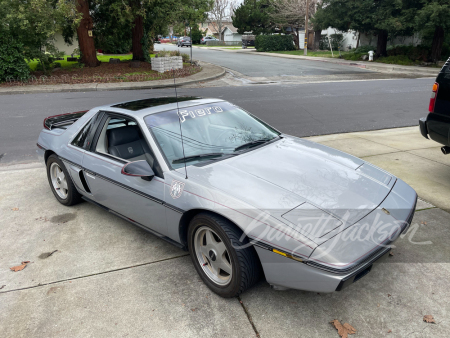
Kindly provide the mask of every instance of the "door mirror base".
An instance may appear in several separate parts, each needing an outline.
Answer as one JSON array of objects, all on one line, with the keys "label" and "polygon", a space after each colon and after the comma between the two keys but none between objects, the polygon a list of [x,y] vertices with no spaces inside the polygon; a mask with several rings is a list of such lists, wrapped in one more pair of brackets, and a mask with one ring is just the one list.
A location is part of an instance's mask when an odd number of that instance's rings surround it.
[{"label": "door mirror base", "polygon": [[124,175],[137,177],[141,177],[142,179],[147,181],[151,181],[155,175],[151,167],[148,163],[148,162],[144,160],[140,160],[140,161],[129,162],[122,168],[121,173]]}]

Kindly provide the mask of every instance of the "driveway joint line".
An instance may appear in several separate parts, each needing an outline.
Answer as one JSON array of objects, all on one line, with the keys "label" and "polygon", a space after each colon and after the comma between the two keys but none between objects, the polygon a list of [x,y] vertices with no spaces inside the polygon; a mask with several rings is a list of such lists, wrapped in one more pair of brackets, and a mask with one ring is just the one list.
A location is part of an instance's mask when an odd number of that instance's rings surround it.
[{"label": "driveway joint line", "polygon": [[383,144],[379,142],[375,141],[374,140],[365,138],[364,135],[359,135],[357,136],[361,138],[372,142],[386,147],[391,148],[395,150],[401,151],[405,151],[394,147]]},{"label": "driveway joint line", "polygon": [[414,212],[418,212],[432,209],[438,209],[438,207],[434,207],[436,206],[432,207],[425,208],[419,209],[418,209]]},{"label": "driveway joint line", "polygon": [[362,159],[369,158],[367,157],[381,156],[389,154],[393,154],[405,152],[406,151],[398,150],[400,151],[396,151],[383,153],[371,155],[363,156],[359,157]]},{"label": "driveway joint line", "polygon": [[246,306],[244,304],[240,296],[237,296],[237,299],[241,305],[253,329],[257,338],[260,338],[260,335],[252,319],[252,317]]},{"label": "driveway joint line", "polygon": [[[431,161],[435,163],[447,166],[450,166],[450,165],[439,162],[435,160],[424,157],[410,152],[411,151],[406,151],[407,153],[418,157],[424,159]],[[420,150],[418,149],[413,149],[416,150]],[[428,148],[423,148],[426,149]]]},{"label": "driveway joint line", "polygon": [[40,283],[37,285],[9,290],[4,291],[0,293],[1,294],[17,291],[27,290],[28,289],[32,289],[44,286],[70,281],[87,278],[89,277],[106,274],[110,273],[129,269],[142,266],[149,265],[179,258],[189,256],[189,252],[185,254],[176,256],[155,261],[144,263],[134,265],[115,269],[86,275],[82,276],[74,277],[56,281],[44,283]]}]

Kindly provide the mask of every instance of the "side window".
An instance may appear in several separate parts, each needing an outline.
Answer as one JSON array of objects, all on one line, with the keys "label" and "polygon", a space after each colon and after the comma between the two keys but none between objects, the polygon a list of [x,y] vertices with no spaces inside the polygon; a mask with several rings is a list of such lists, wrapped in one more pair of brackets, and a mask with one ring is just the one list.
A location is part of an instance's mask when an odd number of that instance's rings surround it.
[{"label": "side window", "polygon": [[95,148],[95,152],[111,156],[123,160],[133,162],[133,161],[146,160],[158,176],[162,177],[162,171],[158,163],[152,150],[149,146],[139,127],[136,122],[130,119],[113,116],[107,118],[99,136]]},{"label": "side window", "polygon": [[92,118],[80,131],[74,139],[71,144],[78,147],[85,149],[87,149],[90,145],[90,139],[89,137],[93,128],[95,118]]}]

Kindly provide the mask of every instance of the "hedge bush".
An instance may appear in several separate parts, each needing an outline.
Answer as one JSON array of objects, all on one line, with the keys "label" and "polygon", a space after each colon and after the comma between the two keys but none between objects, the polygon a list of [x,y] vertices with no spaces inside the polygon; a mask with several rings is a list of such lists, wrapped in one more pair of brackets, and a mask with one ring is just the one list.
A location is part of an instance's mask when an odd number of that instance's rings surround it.
[{"label": "hedge bush", "polygon": [[417,45],[419,46],[407,45],[398,45],[396,46],[391,46],[387,48],[388,57],[395,56],[406,56],[412,61],[427,61],[430,50],[423,46]]},{"label": "hedge bush", "polygon": [[277,51],[285,51],[294,50],[295,48],[292,35],[257,35],[255,41],[255,46],[256,50],[260,52]]},{"label": "hedge bush", "polygon": [[30,75],[30,69],[24,59],[23,52],[23,45],[15,40],[6,36],[0,36],[0,82],[4,82],[11,77],[15,79],[28,79]]}]

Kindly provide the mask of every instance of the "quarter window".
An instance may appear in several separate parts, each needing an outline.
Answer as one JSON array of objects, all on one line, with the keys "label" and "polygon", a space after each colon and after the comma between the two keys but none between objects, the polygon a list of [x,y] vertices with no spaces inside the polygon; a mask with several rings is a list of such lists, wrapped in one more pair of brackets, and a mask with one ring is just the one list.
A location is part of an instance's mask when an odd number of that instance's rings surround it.
[{"label": "quarter window", "polygon": [[89,137],[94,123],[94,119],[92,118],[80,131],[74,139],[71,144],[78,147],[85,149],[88,149],[90,145],[91,138]]}]

